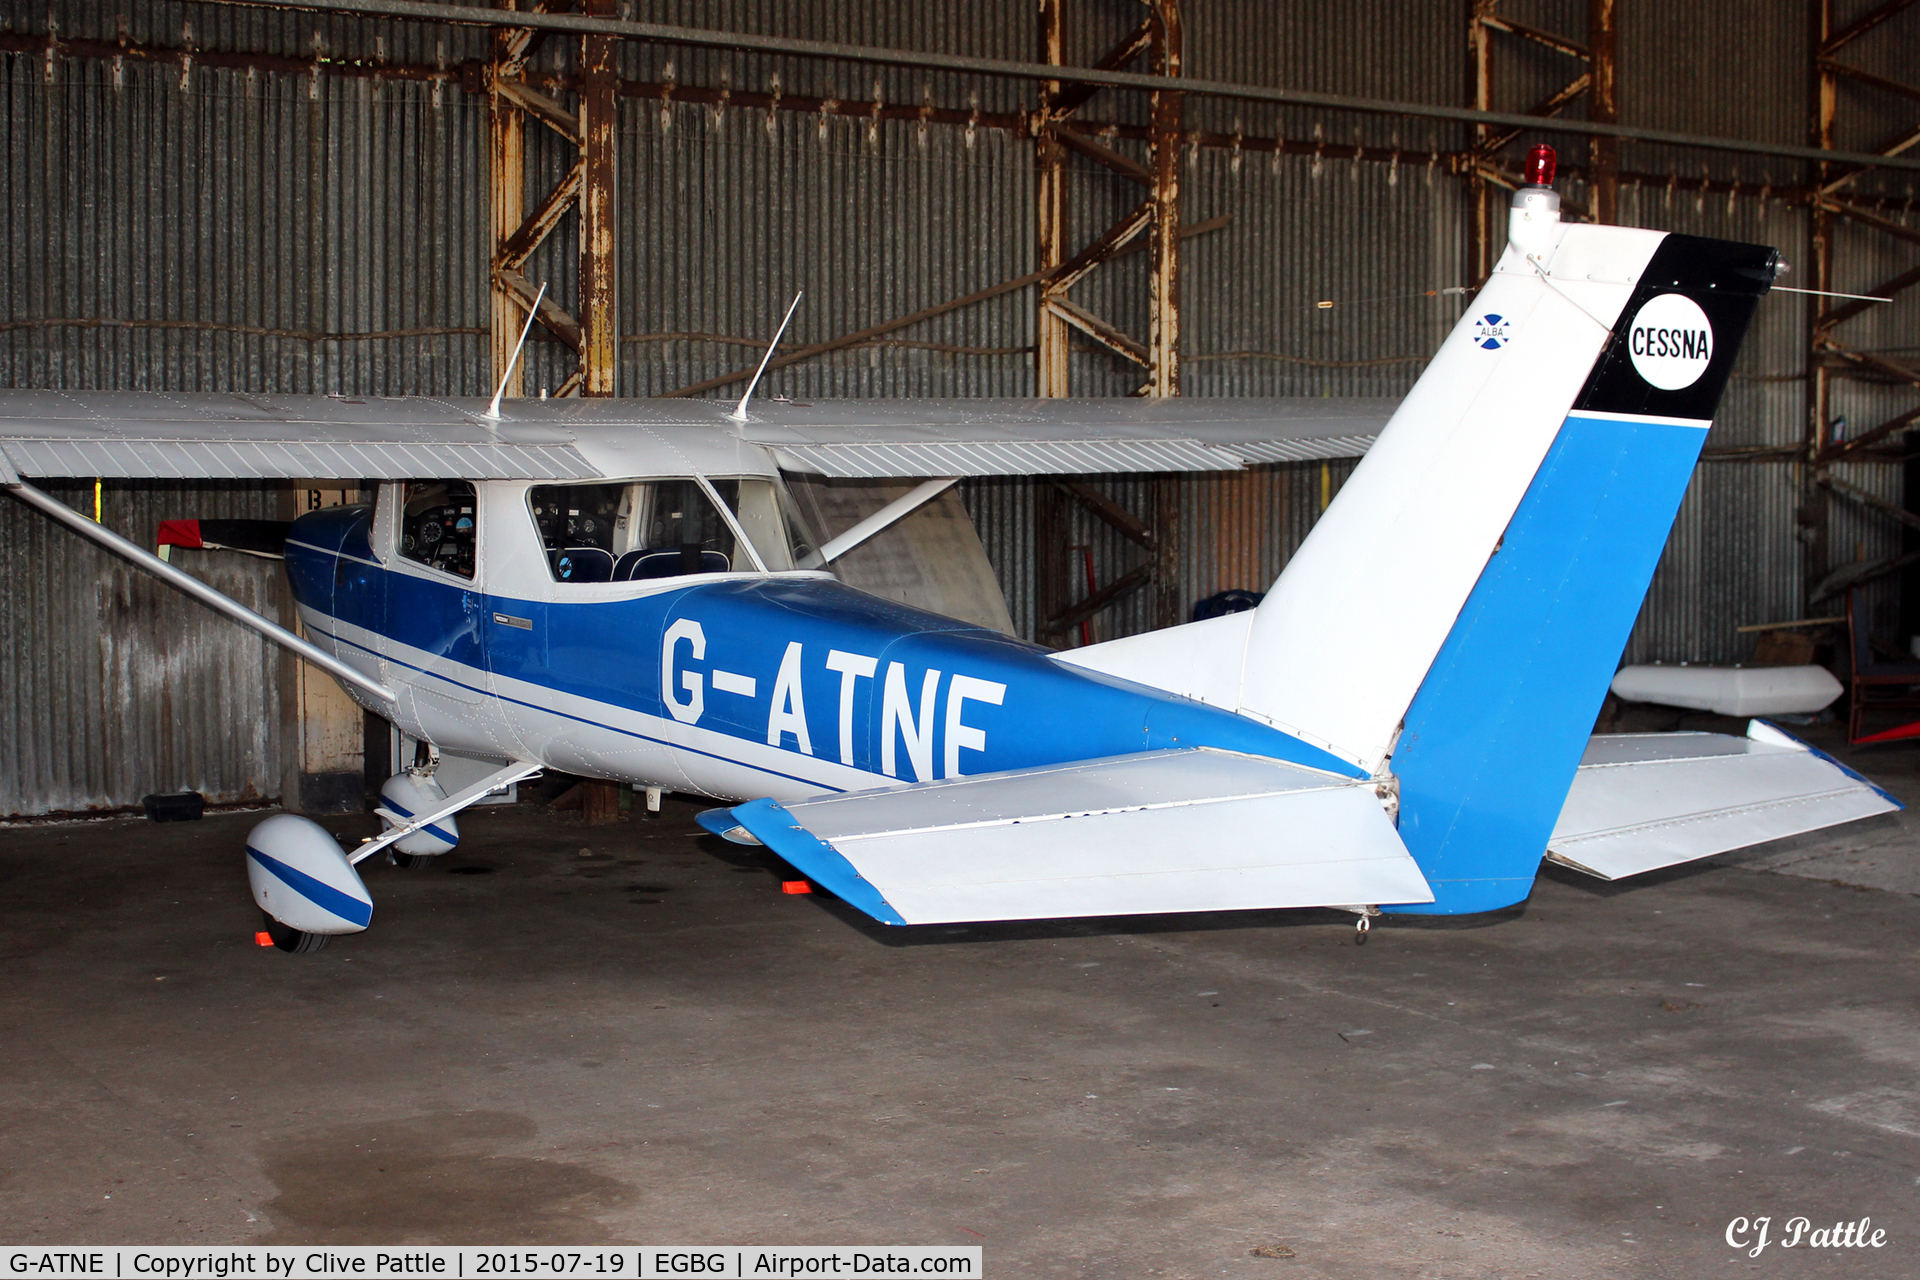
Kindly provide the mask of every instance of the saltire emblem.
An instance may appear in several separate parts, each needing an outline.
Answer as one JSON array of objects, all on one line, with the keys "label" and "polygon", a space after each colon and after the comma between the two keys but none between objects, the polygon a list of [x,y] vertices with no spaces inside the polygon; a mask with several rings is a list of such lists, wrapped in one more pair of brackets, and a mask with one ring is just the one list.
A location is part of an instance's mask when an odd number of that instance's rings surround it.
[{"label": "saltire emblem", "polygon": [[1481,318],[1476,325],[1474,339],[1476,345],[1488,350],[1498,350],[1509,342],[1511,325],[1508,319],[1498,314],[1488,313]]}]

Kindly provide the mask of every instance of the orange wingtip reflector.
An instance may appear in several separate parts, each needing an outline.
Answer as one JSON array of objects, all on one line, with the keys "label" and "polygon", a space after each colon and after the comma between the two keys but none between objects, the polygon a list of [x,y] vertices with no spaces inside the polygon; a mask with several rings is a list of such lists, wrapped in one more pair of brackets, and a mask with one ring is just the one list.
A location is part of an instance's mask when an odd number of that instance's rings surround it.
[{"label": "orange wingtip reflector", "polygon": [[790,880],[782,882],[781,887],[784,894],[810,894],[812,890],[811,884],[805,880]]},{"label": "orange wingtip reflector", "polygon": [[274,944],[271,934],[266,931],[257,931],[253,937],[257,945],[263,947],[272,947]]}]

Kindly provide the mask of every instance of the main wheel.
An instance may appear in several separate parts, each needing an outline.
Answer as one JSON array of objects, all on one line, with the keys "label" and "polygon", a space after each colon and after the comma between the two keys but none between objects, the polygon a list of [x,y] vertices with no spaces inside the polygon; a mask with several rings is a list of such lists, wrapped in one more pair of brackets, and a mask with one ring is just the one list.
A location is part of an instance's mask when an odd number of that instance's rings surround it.
[{"label": "main wheel", "polygon": [[265,930],[276,948],[291,954],[305,954],[320,950],[329,942],[331,935],[302,932],[284,924],[263,912]]},{"label": "main wheel", "polygon": [[398,848],[390,846],[387,855],[388,861],[396,867],[405,870],[417,870],[427,868],[438,860],[438,855],[419,855],[402,852]]}]

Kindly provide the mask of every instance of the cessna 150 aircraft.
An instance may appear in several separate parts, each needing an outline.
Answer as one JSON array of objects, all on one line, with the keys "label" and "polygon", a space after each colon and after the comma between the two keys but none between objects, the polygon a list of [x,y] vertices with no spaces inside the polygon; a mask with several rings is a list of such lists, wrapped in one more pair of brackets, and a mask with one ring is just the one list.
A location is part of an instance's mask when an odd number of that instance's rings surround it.
[{"label": "cessna 150 aircraft", "polygon": [[[410,858],[444,853],[459,838],[453,815],[495,788],[545,768],[744,801],[700,818],[728,840],[763,845],[859,910],[892,924],[1307,906],[1413,913],[1476,913],[1524,901],[1544,855],[1610,878],[1896,809],[1894,800],[1835,762],[1760,721],[1742,738],[1697,733],[1588,737],[1754,310],[1777,274],[1771,249],[1631,228],[1562,224],[1545,162],[1513,202],[1509,244],[1496,269],[1390,421],[1337,401],[907,401],[728,407],[682,401],[483,401],[222,395],[0,392],[0,480],[11,492],[332,672],[357,701],[427,744],[500,762],[497,772],[449,797],[423,766],[384,787],[385,834],[347,852],[314,821],[283,813],[253,828],[245,857],[275,944],[296,952],[368,926],[373,903],[354,865],[390,845]],[[1377,429],[1378,439],[1256,610],[1058,653],[850,589],[827,568],[835,557],[958,475],[1215,469],[1346,452]],[[376,503],[308,513],[294,523],[284,551],[304,641],[43,494],[22,477],[329,477],[381,478]],[[935,479],[824,547],[812,545],[781,471]]]}]

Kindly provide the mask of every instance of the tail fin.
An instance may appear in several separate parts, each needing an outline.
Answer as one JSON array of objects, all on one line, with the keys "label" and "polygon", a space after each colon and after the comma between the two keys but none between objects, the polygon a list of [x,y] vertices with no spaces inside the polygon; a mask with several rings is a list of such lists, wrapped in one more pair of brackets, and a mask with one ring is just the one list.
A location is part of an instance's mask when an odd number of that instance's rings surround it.
[{"label": "tail fin", "polygon": [[1644,597],[1754,309],[1775,276],[1775,253],[1764,247],[1670,234],[1652,255],[1613,332],[1408,708],[1391,766],[1400,783],[1400,833],[1434,888],[1436,901],[1411,910],[1447,914],[1495,909],[1525,899],[1580,762],[1596,715]]},{"label": "tail fin", "polygon": [[1517,241],[1257,610],[1063,654],[1062,659],[1186,694],[1269,723],[1371,771],[1400,777],[1401,834],[1434,886],[1433,911],[1485,911],[1525,897],[1617,659],[1635,618],[1756,303],[1772,284],[1775,254],[1763,247],[1608,226],[1519,224]]},{"label": "tail fin", "polygon": [[1495,271],[1256,611],[1067,652],[1061,659],[1185,694],[1269,723],[1374,773],[1385,767],[1403,716],[1609,339],[1611,331],[1665,237],[1652,231],[1556,223],[1531,229],[1530,254],[1510,245]]}]

